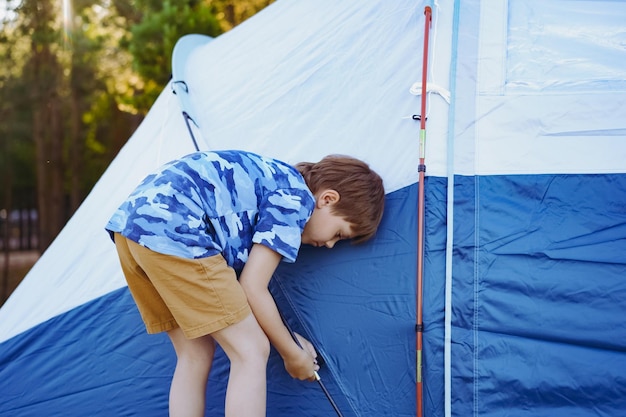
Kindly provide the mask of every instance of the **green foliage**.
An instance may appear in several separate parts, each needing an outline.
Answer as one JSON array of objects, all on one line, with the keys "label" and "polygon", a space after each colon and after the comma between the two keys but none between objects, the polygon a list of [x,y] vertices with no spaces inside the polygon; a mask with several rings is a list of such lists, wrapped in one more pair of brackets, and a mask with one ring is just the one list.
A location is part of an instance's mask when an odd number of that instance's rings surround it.
[{"label": "green foliage", "polygon": [[[238,24],[272,2],[272,0],[73,0],[67,3],[57,0],[0,0],[9,9],[0,23],[0,155],[0,174],[6,179],[0,190],[0,210],[11,197],[13,207],[32,207],[36,203],[41,209],[61,204],[64,218],[68,219],[136,128],[170,78],[172,53],[175,44],[184,34],[199,33],[215,37]],[[44,225],[52,238],[57,231],[58,221],[51,228]],[[61,187],[56,180],[52,187],[49,179],[61,177]],[[41,223],[48,223],[49,217],[41,216]],[[72,6],[72,10],[62,10],[63,4]]]},{"label": "green foliage", "polygon": [[31,134],[32,116],[32,110],[30,104],[31,87],[22,75],[23,64],[28,53],[28,43],[23,41],[23,37],[18,37],[15,25],[6,22],[0,28],[0,62],[11,64],[0,66],[0,173],[3,177],[3,187],[0,187],[0,204],[8,200],[10,192],[15,207],[23,206],[22,201],[24,196],[32,204],[34,198],[29,198],[34,192],[36,182],[33,168],[34,150]]},{"label": "green foliage", "polygon": [[[196,1],[184,1],[169,2],[162,2],[162,8],[148,15],[138,24],[131,28],[132,37],[129,45],[129,49],[134,59],[134,66],[138,73],[145,81],[145,96],[141,100],[135,100],[137,107],[144,111],[151,105],[167,83],[171,75],[171,58],[174,47],[179,38],[187,34],[196,33],[217,36],[220,32],[220,26],[211,9],[204,4]],[[161,3],[154,1],[151,7]]]},{"label": "green foliage", "polygon": [[215,14],[218,19],[223,30],[227,31],[238,25],[275,1],[273,0],[208,0],[215,10]]}]

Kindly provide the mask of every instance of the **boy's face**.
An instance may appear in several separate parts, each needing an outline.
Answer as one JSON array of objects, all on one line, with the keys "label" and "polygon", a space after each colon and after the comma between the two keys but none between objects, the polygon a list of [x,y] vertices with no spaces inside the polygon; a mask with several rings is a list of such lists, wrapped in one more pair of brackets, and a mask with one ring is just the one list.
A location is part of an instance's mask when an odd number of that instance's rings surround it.
[{"label": "boy's face", "polygon": [[316,206],[309,220],[306,224],[302,236],[302,243],[318,247],[323,246],[331,248],[340,240],[345,239],[350,239],[352,236],[352,229],[351,224],[342,217],[332,212],[332,206],[338,201],[339,197],[338,193],[333,190],[327,190],[317,194],[316,202]]}]

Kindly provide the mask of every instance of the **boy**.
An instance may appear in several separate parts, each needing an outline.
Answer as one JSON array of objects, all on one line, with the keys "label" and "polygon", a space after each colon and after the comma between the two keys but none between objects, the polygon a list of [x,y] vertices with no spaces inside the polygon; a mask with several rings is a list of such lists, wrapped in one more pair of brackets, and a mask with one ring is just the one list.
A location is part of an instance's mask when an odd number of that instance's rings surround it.
[{"label": "boy", "polygon": [[170,390],[170,416],[204,416],[206,385],[217,341],[223,349],[231,363],[225,408],[225,416],[264,416],[266,407],[266,368],[271,342],[284,360],[285,369],[294,378],[310,380],[318,369],[315,352],[311,344],[300,335],[296,335],[303,348],[298,347],[283,323],[267,286],[280,260],[294,262],[301,244],[332,248],[338,240],[351,239],[359,243],[373,236],[382,217],[384,200],[382,179],[364,163],[351,157],[330,156],[317,163],[301,163],[294,167],[279,161],[242,151],[195,152],[166,164],[143,181],[113,215],[106,227],[113,237],[128,284],[149,333],[167,332],[176,352],[177,362]]}]

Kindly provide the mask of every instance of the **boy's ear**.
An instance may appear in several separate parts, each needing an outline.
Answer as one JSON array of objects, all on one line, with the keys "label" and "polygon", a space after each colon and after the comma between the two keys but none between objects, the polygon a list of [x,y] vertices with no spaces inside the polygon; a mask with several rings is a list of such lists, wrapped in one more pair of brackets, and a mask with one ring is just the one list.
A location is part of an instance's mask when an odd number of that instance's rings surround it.
[{"label": "boy's ear", "polygon": [[336,203],[340,200],[340,194],[335,190],[332,189],[322,190],[317,199],[317,203],[318,207],[322,207],[325,205],[332,205]]}]

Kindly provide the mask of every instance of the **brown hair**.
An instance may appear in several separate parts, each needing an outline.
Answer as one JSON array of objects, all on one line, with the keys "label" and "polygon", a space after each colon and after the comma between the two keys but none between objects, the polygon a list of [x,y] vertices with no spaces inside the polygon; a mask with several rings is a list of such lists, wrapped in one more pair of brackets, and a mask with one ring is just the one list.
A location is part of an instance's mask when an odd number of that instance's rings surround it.
[{"label": "brown hair", "polygon": [[352,240],[356,243],[366,241],[374,235],[383,215],[385,195],[382,178],[364,162],[358,159],[341,155],[329,155],[317,163],[303,162],[296,164],[296,168],[300,171],[312,193],[329,189],[337,191],[341,197],[333,207],[333,213],[339,215],[351,224],[354,235]]}]

